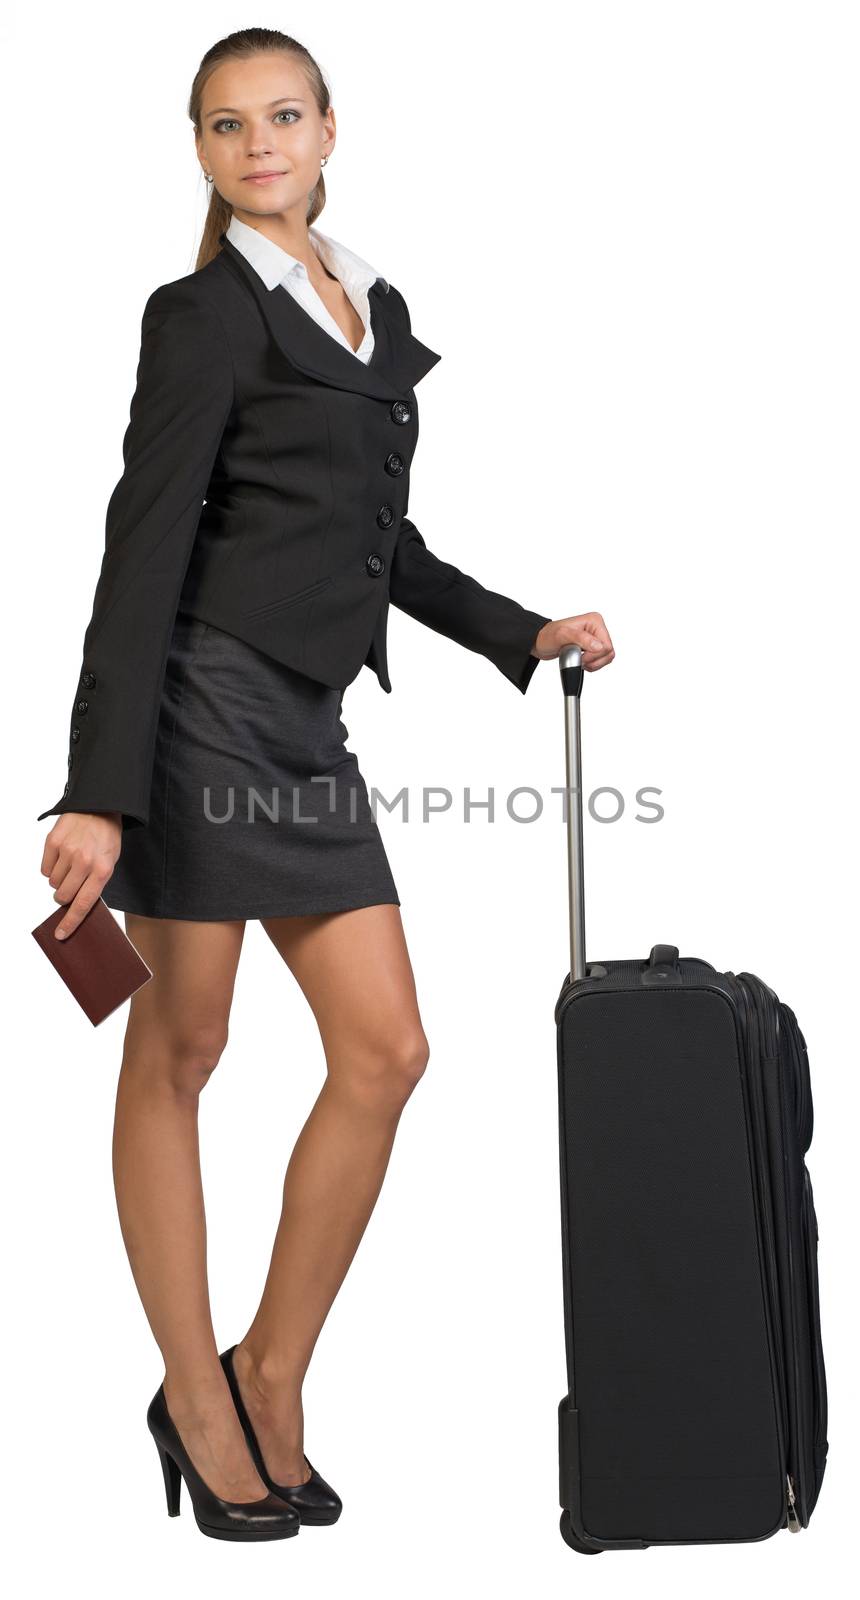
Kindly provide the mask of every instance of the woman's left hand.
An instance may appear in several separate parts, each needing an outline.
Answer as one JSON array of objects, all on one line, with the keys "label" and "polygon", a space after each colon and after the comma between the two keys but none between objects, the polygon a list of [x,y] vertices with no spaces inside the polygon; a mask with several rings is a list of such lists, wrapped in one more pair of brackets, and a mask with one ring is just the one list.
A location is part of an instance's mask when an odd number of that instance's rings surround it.
[{"label": "woman's left hand", "polygon": [[597,670],[608,664],[614,659],[615,653],[608,630],[600,613],[594,611],[548,622],[540,629],[530,653],[543,660],[556,659],[567,646],[578,645],[582,650],[582,665],[587,672]]}]

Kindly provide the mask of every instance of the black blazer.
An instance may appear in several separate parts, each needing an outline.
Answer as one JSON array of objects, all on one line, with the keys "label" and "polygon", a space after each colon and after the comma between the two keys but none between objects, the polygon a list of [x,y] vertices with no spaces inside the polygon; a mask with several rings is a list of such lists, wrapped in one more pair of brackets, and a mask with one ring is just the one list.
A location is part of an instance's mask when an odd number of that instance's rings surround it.
[{"label": "black blazer", "polygon": [[529,651],[547,617],[491,590],[429,551],[407,512],[409,471],[419,432],[414,386],[441,357],[413,336],[406,302],[396,288],[375,282],[368,293],[375,348],[367,365],[338,343],[281,285],[271,291],[224,233],[219,254],[203,268],[154,290],[143,311],[140,360],[123,447],[124,470],[107,506],[105,548],[71,713],[67,781],[60,800],[38,818],[69,811],[122,813],[124,828],[147,824],[160,695],[178,606],[328,686],[345,688],[366,664],[390,692],[386,653],[388,603],[488,659],[523,693],[539,661]]}]

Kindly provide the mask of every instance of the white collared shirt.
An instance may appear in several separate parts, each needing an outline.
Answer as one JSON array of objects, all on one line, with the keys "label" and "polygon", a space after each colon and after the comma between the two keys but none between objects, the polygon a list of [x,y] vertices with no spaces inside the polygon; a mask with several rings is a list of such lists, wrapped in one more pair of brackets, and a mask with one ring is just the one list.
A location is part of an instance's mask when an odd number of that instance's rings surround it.
[{"label": "white collared shirt", "polygon": [[387,292],[388,282],[369,263],[343,245],[313,227],[308,228],[309,239],[323,265],[339,280],[364,325],[364,336],[357,350],[353,348],[312,284],[304,265],[265,235],[233,216],[225,235],[248,261],[270,291],[280,285],[286,289],[323,329],[366,365],[370,361],[374,346],[368,298],[369,287],[379,278]]}]

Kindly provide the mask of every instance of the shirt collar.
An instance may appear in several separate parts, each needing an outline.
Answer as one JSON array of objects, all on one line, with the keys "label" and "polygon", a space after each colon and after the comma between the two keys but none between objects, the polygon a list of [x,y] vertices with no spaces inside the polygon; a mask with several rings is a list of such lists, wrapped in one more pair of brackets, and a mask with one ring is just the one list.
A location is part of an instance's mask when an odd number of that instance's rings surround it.
[{"label": "shirt collar", "polygon": [[[233,216],[225,233],[260,276],[268,290],[273,290],[292,273],[306,274],[304,264],[260,232]],[[312,245],[321,261],[339,280],[348,292],[363,294],[378,279],[387,293],[389,282],[368,262],[339,242],[311,226],[308,231]]]}]

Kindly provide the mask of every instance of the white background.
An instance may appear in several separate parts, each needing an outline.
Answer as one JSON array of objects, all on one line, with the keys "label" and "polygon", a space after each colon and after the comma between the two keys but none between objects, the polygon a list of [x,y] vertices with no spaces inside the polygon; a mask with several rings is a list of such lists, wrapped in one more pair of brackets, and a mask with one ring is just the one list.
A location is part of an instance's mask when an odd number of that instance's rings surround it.
[{"label": "white background", "polygon": [[[856,596],[858,385],[858,8],[822,1],[492,5],[148,5],[143,8],[14,6],[6,26],[5,477],[6,892],[5,1206],[4,1559],[21,1564],[18,1592],[64,1593],[79,1576],[93,1595],[179,1595],[198,1573],[207,1593],[415,1596],[491,1593],[690,1595],[841,1592],[836,1571],[856,1550],[857,1327],[853,1317],[857,1137]],[[556,1406],[564,1390],[554,1005],[567,965],[565,835],[554,785],[563,783],[563,717],[557,663],[541,664],[524,697],[487,661],[391,611],[389,697],[366,671],[348,689],[344,717],[367,784],[412,795],[410,824],[380,812],[432,1052],[426,1075],[404,1112],[382,1195],[317,1347],[304,1389],[306,1453],[344,1497],[341,1521],[283,1544],[234,1547],[199,1535],[186,1494],[181,1519],[170,1521],[144,1410],[164,1371],[132,1282],[114,1206],[109,1143],[126,1008],[93,1031],[29,937],[55,904],[38,867],[49,822],[34,823],[64,784],[68,715],[133,385],[142,306],[154,286],[192,271],[205,198],[185,107],[199,57],[224,33],[253,24],[281,27],[307,44],[326,73],[339,125],[320,227],[367,257],[407,295],[415,333],[443,358],[420,385],[421,431],[409,507],[430,548],[488,584],[554,617],[600,609],[616,644],[616,662],[586,680],[582,711],[586,787],[615,786],[627,804],[616,823],[586,819],[588,958],[641,958],[659,940],[732,971],[754,970],[794,1007],[809,1044],[817,1125],[809,1158],[820,1225],[821,1312],[830,1396],[830,1459],[809,1529],[751,1544],[654,1548],[585,1562],[558,1535]],[[200,1104],[212,1303],[219,1348],[243,1334],[265,1278],[288,1154],[323,1080],[324,1060],[312,1013],[261,928],[247,932],[227,1051]],[[504,801],[516,785],[537,787],[547,802],[538,822],[513,822]],[[496,822],[462,820],[464,788],[496,791]],[[422,786],[449,787],[453,810],[421,822]],[[637,822],[636,789],[660,788],[663,820]]]}]

